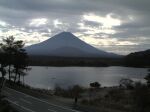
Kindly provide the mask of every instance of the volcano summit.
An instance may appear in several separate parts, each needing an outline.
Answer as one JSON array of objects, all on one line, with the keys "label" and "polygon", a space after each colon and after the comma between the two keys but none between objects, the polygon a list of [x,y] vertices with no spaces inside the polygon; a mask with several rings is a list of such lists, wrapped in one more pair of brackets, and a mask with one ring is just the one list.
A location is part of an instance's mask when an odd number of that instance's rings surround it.
[{"label": "volcano summit", "polygon": [[109,58],[113,57],[114,58],[119,56],[119,55],[111,53],[106,52],[98,49],[88,44],[81,40],[77,37],[72,34],[73,33],[67,32],[63,32],[54,36],[43,42],[29,46],[25,48],[27,52],[30,56],[34,55],[34,56],[38,55],[39,56],[44,56],[61,57],[101,57],[101,58],[105,57]]}]

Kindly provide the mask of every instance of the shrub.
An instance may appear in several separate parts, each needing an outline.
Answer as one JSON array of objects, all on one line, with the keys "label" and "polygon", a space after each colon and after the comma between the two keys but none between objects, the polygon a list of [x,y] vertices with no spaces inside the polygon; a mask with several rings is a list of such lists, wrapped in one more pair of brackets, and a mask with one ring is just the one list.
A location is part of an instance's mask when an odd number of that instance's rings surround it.
[{"label": "shrub", "polygon": [[90,83],[90,87],[96,88],[100,88],[101,86],[102,85],[98,82],[92,82],[94,83]]},{"label": "shrub", "polygon": [[127,89],[133,89],[134,87],[134,81],[130,79],[128,79],[124,78],[126,79],[121,79],[119,83],[120,87]]},{"label": "shrub", "polygon": [[134,107],[135,110],[133,111],[138,112],[150,112],[150,106],[149,108],[150,100],[150,93],[148,87],[146,85],[139,82],[135,83],[135,88],[133,92],[134,104],[135,109]]}]

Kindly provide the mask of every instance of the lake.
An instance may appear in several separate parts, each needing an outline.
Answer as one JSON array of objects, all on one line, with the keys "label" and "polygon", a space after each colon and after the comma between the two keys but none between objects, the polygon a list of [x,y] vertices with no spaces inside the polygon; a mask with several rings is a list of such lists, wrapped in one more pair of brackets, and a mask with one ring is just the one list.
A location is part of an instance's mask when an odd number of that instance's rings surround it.
[{"label": "lake", "polygon": [[29,74],[23,79],[25,79],[25,83],[33,87],[39,88],[52,89],[56,86],[67,87],[78,84],[79,85],[86,87],[89,87],[89,83],[97,81],[103,86],[115,86],[119,84],[120,79],[125,78],[129,78],[135,81],[144,81],[144,78],[147,74],[147,68],[141,68],[123,67],[114,66],[112,67],[48,67],[34,66],[30,66],[31,70],[27,72]]}]

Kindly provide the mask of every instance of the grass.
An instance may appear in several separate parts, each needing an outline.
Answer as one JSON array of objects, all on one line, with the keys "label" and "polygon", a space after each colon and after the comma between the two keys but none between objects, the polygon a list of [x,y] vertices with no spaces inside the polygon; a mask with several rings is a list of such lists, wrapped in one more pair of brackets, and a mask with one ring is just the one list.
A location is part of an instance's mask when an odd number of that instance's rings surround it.
[{"label": "grass", "polygon": [[61,87],[56,87],[55,90],[49,90],[33,88],[26,85],[19,84],[15,84],[12,82],[7,82],[7,86],[14,89],[18,90],[22,92],[30,95],[33,96],[46,99],[51,98],[51,101],[55,96],[66,97],[62,100],[66,100],[68,98],[72,99],[72,104],[76,95],[78,96],[78,101],[77,105],[74,106],[74,109],[83,110],[81,111],[88,112],[133,112],[150,112],[150,106],[149,108],[150,100],[150,88],[149,88],[145,85],[143,85],[139,83],[133,88],[132,89],[127,88],[115,87],[110,87],[93,89],[89,88],[83,88],[79,86],[75,86],[67,89],[59,88]]},{"label": "grass", "polygon": [[17,83],[15,83],[11,81],[7,81],[6,85],[4,85],[8,87],[16,90],[30,95],[36,97],[41,98],[45,98],[49,97],[53,95],[53,91],[51,90],[49,90],[37,88],[30,87],[30,86]]},{"label": "grass", "polygon": [[139,86],[132,89],[123,89],[118,87],[114,88],[102,88],[95,92],[93,96],[87,97],[83,97],[80,103],[82,103],[80,104],[87,107],[94,107],[100,110],[97,112],[103,112],[102,110],[104,109],[105,110],[104,112],[137,112],[150,112],[150,106],[149,108],[150,100],[150,88],[148,88],[144,85],[140,86],[139,84]]},{"label": "grass", "polygon": [[128,95],[126,96],[124,92],[124,90],[122,90],[114,88],[104,88],[97,90],[94,94],[89,97],[84,97],[83,95],[83,98],[82,98],[80,103],[82,104],[80,105],[87,106],[87,108],[91,107],[95,109],[99,112],[103,111],[106,112],[131,112],[131,108],[128,105],[127,97],[129,97]]}]

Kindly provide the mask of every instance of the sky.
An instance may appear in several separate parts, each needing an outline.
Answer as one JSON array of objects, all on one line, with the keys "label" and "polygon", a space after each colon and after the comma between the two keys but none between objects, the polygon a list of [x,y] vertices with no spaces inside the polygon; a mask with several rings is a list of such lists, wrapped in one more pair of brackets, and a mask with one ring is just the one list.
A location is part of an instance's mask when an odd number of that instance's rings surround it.
[{"label": "sky", "polygon": [[0,43],[2,39],[12,35],[18,40],[23,40],[26,44],[26,46],[37,43],[41,42],[61,32],[66,31],[72,33],[82,40],[86,42],[99,49],[124,55],[133,52],[145,50],[150,48],[150,0],[0,0]]}]

